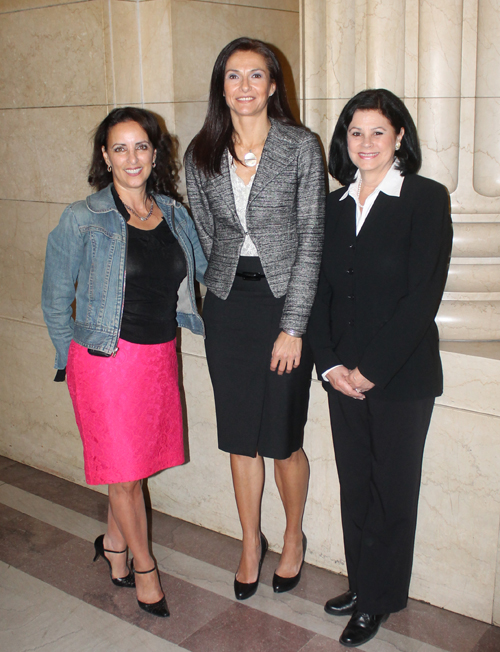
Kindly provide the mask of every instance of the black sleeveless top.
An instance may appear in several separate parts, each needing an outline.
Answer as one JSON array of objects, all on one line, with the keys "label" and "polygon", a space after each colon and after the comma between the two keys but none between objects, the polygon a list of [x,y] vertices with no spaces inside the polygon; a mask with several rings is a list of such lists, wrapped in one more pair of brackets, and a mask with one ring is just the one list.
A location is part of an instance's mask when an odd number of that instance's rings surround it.
[{"label": "black sleeveless top", "polygon": [[[127,250],[125,295],[120,337],[127,341],[140,344],[159,344],[173,340],[176,336],[177,323],[176,312],[179,285],[187,274],[186,260],[182,248],[164,219],[155,229],[146,231],[127,224],[128,246]],[[117,208],[127,221],[130,217],[113,186],[112,192]]]}]

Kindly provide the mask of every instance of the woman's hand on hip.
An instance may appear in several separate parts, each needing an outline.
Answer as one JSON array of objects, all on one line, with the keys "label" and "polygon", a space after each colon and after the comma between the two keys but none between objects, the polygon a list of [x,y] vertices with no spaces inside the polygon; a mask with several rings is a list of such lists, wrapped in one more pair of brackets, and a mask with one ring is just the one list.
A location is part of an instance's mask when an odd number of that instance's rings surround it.
[{"label": "woman's hand on hip", "polygon": [[361,374],[358,368],[357,368],[349,372],[347,380],[348,382],[354,390],[360,393],[366,392],[373,388],[375,385]]},{"label": "woman's hand on hip", "polygon": [[280,376],[285,372],[290,373],[292,369],[298,367],[300,363],[302,344],[302,338],[292,336],[282,331],[276,340],[273,347],[270,367],[272,371],[277,371]]},{"label": "woman's hand on hip", "polygon": [[364,400],[365,396],[350,385],[349,378],[352,372],[341,364],[340,366],[335,367],[326,374],[326,376],[333,388],[347,396],[360,400]]}]

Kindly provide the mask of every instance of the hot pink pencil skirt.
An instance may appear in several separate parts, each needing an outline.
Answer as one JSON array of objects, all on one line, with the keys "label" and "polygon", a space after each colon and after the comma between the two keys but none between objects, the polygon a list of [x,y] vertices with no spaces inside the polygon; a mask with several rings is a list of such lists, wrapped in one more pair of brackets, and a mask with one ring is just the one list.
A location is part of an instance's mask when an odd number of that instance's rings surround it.
[{"label": "hot pink pencil skirt", "polygon": [[86,481],[91,485],[127,482],[146,478],[161,470],[184,463],[183,427],[178,382],[178,370],[175,340],[162,344],[148,345],[135,344],[119,339],[117,357],[101,357],[90,355],[86,349],[73,341],[70,346],[67,368],[68,387],[72,399],[77,423],[83,443]]}]

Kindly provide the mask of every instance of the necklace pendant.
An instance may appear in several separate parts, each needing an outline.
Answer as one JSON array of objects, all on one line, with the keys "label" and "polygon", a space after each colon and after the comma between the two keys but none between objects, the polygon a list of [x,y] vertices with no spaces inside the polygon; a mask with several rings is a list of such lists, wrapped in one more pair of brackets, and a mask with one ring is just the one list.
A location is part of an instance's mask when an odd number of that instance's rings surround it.
[{"label": "necklace pendant", "polygon": [[249,151],[248,153],[244,155],[244,164],[250,167],[255,167],[257,163],[257,158],[253,152]]}]

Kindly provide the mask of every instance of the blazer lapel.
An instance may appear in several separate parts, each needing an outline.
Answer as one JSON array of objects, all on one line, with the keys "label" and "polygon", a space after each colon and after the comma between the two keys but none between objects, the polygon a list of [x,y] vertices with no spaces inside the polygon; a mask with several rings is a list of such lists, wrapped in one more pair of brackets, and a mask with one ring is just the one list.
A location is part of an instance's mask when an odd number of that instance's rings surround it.
[{"label": "blazer lapel", "polygon": [[380,192],[375,201],[370,211],[357,236],[358,238],[377,228],[377,223],[381,218],[384,215],[393,210],[394,200],[399,200],[399,197],[394,197],[386,195],[382,192]]},{"label": "blazer lapel", "polygon": [[229,214],[237,226],[243,231],[237,214],[231,180],[227,151],[225,150],[222,157],[221,166],[221,174],[209,178],[210,192],[222,199],[227,206]]},{"label": "blazer lapel", "polygon": [[291,146],[282,136],[280,132],[280,126],[278,122],[273,121],[265,143],[258,169],[250,193],[248,205],[254,200],[275,177],[281,173],[282,169],[288,165],[296,153],[296,147]]}]

